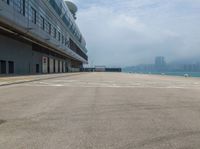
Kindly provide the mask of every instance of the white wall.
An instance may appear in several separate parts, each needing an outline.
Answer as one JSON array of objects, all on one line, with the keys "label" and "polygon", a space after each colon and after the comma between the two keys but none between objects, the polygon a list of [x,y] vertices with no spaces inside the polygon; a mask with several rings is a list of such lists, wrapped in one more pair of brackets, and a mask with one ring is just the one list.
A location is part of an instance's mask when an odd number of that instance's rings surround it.
[{"label": "white wall", "polygon": [[47,57],[43,57],[42,60],[42,73],[48,73],[48,58]]}]

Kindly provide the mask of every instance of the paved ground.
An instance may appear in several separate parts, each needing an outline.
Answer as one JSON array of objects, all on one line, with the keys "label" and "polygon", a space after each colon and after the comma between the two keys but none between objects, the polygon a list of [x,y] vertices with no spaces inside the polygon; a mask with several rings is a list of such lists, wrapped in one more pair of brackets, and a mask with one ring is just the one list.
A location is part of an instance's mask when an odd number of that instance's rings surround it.
[{"label": "paved ground", "polygon": [[47,80],[53,78],[64,77],[74,75],[79,75],[79,73],[60,73],[58,74],[52,74],[38,75],[34,75],[24,76],[26,75],[22,76],[24,75],[20,76],[1,76],[0,74],[0,86],[3,86],[13,84],[18,84],[28,82],[43,80]]},{"label": "paved ground", "polygon": [[200,149],[200,79],[175,77],[127,74],[119,73],[84,73],[84,74],[38,81],[15,85],[0,87],[0,149]]}]

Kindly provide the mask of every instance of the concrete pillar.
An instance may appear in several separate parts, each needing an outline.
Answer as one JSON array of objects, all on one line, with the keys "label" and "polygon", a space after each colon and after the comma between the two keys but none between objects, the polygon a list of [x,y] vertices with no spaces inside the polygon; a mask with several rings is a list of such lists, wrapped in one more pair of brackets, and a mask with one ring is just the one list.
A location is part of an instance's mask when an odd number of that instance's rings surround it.
[{"label": "concrete pillar", "polygon": [[58,60],[55,60],[55,73],[58,73]]},{"label": "concrete pillar", "polygon": [[59,61],[60,73],[62,73],[62,61]]}]

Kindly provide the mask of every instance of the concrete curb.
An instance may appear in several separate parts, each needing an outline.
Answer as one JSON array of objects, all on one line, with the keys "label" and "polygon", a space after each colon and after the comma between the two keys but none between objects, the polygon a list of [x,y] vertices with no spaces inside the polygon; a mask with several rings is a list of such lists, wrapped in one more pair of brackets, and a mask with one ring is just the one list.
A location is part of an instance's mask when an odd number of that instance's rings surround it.
[{"label": "concrete curb", "polygon": [[7,86],[11,85],[20,84],[31,82],[37,81],[46,80],[52,79],[65,77],[70,76],[68,77],[73,76],[84,74],[85,73],[74,73],[72,74],[67,74],[60,76],[52,76],[51,78],[51,76],[44,78],[38,78],[30,80],[25,80],[13,82],[6,83],[4,84],[0,84],[0,87]]}]

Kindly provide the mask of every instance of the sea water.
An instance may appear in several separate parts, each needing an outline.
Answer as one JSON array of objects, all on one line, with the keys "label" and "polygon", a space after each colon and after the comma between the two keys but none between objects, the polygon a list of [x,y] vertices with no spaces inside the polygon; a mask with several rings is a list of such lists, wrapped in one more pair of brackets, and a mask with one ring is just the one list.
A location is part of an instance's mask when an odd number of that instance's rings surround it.
[{"label": "sea water", "polygon": [[200,77],[200,72],[132,72],[130,73],[134,73],[149,74],[163,75],[176,76],[181,76],[186,77],[184,76],[193,77]]}]

